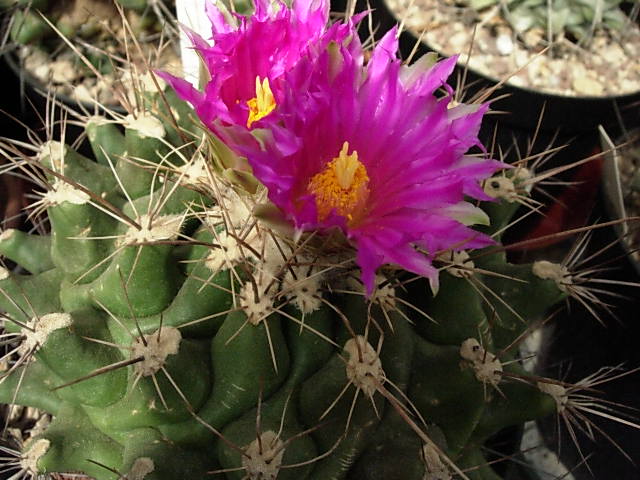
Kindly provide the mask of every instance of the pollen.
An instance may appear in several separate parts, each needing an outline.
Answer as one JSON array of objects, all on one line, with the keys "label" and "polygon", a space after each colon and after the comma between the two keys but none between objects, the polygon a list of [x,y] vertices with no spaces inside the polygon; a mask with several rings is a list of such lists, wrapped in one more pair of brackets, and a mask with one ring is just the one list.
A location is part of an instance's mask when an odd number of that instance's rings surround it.
[{"label": "pollen", "polygon": [[253,123],[267,116],[275,109],[276,105],[275,99],[271,90],[268,78],[265,77],[261,83],[259,75],[256,78],[256,96],[246,102],[249,108],[249,114],[247,122],[247,128],[250,128]]},{"label": "pollen", "polygon": [[352,222],[356,211],[362,208],[369,194],[368,184],[369,180],[366,168],[358,159],[358,153],[354,151],[348,155],[349,143],[345,141],[339,155],[331,160],[322,171],[311,178],[307,188],[309,192],[315,195],[316,205],[318,213],[318,220],[323,222],[334,209],[340,215]]}]

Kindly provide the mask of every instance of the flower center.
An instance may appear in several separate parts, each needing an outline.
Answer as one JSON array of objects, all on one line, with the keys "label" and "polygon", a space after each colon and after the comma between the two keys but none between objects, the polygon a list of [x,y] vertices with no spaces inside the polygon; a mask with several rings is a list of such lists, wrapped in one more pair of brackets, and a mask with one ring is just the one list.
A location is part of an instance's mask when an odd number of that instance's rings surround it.
[{"label": "flower center", "polygon": [[271,90],[268,78],[265,77],[261,83],[259,75],[256,78],[256,96],[246,102],[249,108],[249,114],[247,122],[247,128],[250,128],[252,124],[268,115],[275,109],[276,105],[275,99]]},{"label": "flower center", "polygon": [[319,221],[324,221],[333,209],[349,221],[353,221],[353,214],[367,199],[369,192],[368,187],[369,179],[366,168],[358,159],[357,151],[347,154],[350,144],[345,141],[339,155],[326,165],[323,170],[311,178],[307,188],[309,192],[315,195]]}]

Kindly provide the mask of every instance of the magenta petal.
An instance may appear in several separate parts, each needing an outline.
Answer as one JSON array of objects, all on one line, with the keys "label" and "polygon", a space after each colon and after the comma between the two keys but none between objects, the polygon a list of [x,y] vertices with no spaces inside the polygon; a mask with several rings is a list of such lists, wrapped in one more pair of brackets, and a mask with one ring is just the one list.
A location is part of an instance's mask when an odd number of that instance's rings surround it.
[{"label": "magenta petal", "polygon": [[[375,287],[375,272],[381,265],[393,264],[428,278],[437,286],[437,270],[431,263],[433,254],[444,249],[479,248],[491,243],[491,239],[446,215],[447,207],[464,204],[466,195],[483,198],[481,182],[502,166],[501,162],[464,155],[471,146],[480,145],[477,135],[486,105],[449,109],[450,97],[436,98],[433,92],[444,85],[455,64],[455,58],[447,59],[415,75],[406,87],[401,81],[401,62],[396,58],[397,40],[392,30],[378,43],[367,65],[363,65],[361,47],[328,44],[314,57],[304,58],[283,77],[283,95],[279,110],[279,124],[270,126],[273,136],[264,142],[261,152],[246,153],[256,175],[268,188],[270,199],[281,208],[297,228],[322,229],[341,228],[357,249],[356,261],[362,271],[362,279],[369,295]],[[349,142],[349,151],[356,151],[369,176],[367,203],[345,219],[335,210],[325,218],[319,220],[314,195],[307,190],[310,180],[337,156],[344,142]],[[416,249],[421,246],[428,254]]]},{"label": "magenta petal", "polygon": [[229,32],[233,30],[233,28],[227,21],[227,20],[219,9],[215,5],[213,1],[207,0],[205,4],[205,12],[209,19],[211,23],[212,27],[212,35]]},{"label": "magenta petal", "polygon": [[202,93],[192,86],[194,85],[183,79],[176,77],[166,72],[158,71],[153,72],[161,78],[175,90],[179,97],[193,105],[197,105],[202,101],[203,97]]},{"label": "magenta petal", "polygon": [[193,48],[200,51],[205,51],[208,47],[208,43],[196,32],[190,28],[184,25],[181,26],[183,30],[191,42],[193,46]]},{"label": "magenta petal", "polygon": [[367,69],[370,76],[378,76],[383,74],[388,67],[390,62],[396,59],[396,54],[398,49],[397,26],[394,26],[390,31],[386,33],[378,43],[369,61]]},{"label": "magenta petal", "polygon": [[375,286],[375,274],[377,269],[383,262],[383,256],[377,255],[372,247],[371,242],[366,238],[362,238],[357,245],[358,249],[357,251],[356,262],[361,270],[361,279],[365,287],[366,294],[370,296]]},{"label": "magenta petal", "polygon": [[373,237],[360,237],[356,239],[357,253],[356,262],[361,269],[361,278],[365,287],[367,295],[371,295],[375,285],[375,275],[377,268],[383,264],[392,263],[400,266],[411,272],[430,278],[438,276],[437,270],[431,263],[429,258],[418,252],[409,245],[403,244],[392,246],[388,246],[380,245]]},{"label": "magenta petal", "polygon": [[[191,103],[204,124],[216,134],[221,135],[219,124],[230,124],[238,130],[248,130],[267,127],[277,121],[277,108],[284,94],[282,76],[288,72],[303,58],[317,53],[317,46],[331,40],[325,39],[329,14],[329,0],[294,0],[291,8],[281,1],[255,0],[255,14],[249,17],[233,14],[222,10],[210,0],[206,5],[206,13],[211,25],[212,37],[206,40],[188,29],[187,34],[209,72],[210,78],[203,91],[197,94],[194,88],[177,81],[170,82],[178,92],[180,96]],[[249,123],[249,103],[256,97],[256,78],[267,81],[274,95],[276,110]],[[340,42],[356,31],[350,25],[332,29],[332,40]],[[228,144],[235,150],[239,144]]]},{"label": "magenta petal", "polygon": [[451,218],[437,214],[429,216],[428,221],[430,227],[428,231],[424,232],[422,239],[418,243],[422,246],[429,252],[433,254],[450,249],[452,245],[455,245],[454,250],[482,248],[496,243],[488,236],[463,225]]},{"label": "magenta petal", "polygon": [[[471,147],[483,148],[477,136],[488,105],[452,105],[453,89],[446,83],[457,61],[455,56],[430,65],[428,61],[409,71],[397,57],[398,41],[395,27],[378,42],[367,62],[355,28],[362,17],[327,27],[329,0],[294,0],[291,9],[279,1],[256,0],[256,13],[248,19],[237,15],[237,26],[212,5],[206,10],[212,24],[212,45],[196,35],[191,37],[212,77],[201,93],[187,82],[168,75],[163,77],[175,88],[179,96],[190,102],[203,122],[235,152],[247,158],[256,178],[267,187],[269,198],[298,231],[341,229],[357,250],[356,257],[368,295],[375,289],[375,272],[382,265],[393,264],[430,279],[437,286],[438,271],[431,263],[435,253],[445,249],[482,248],[493,240],[461,223],[453,216],[466,204],[467,198],[486,199],[481,183],[503,165],[499,162],[466,154]],[[310,191],[310,181],[336,157],[346,142],[366,172],[368,180],[359,192],[358,203],[316,204],[315,192]],[[275,109],[255,122],[248,122],[249,108],[256,94],[255,79],[267,79],[275,99]],[[324,202],[339,202],[337,197],[326,196]]]},{"label": "magenta petal", "polygon": [[437,63],[423,76],[421,81],[416,81],[412,86],[412,93],[419,96],[426,95],[432,95],[435,90],[446,83],[447,78],[451,75],[456,64],[458,57],[459,56],[455,55]]}]

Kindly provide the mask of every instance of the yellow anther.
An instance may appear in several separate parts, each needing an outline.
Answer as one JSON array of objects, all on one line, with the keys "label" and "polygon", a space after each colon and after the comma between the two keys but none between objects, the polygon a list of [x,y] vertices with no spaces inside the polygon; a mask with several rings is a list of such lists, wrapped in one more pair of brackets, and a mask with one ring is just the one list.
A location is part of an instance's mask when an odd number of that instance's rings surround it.
[{"label": "yellow anther", "polygon": [[307,188],[309,192],[315,195],[316,205],[318,213],[318,220],[323,221],[334,210],[351,222],[355,211],[362,208],[369,194],[368,186],[369,180],[365,166],[359,161],[357,152],[353,151],[350,155],[348,154],[349,146],[348,142],[344,142],[339,155],[331,160],[322,171],[311,178]]},{"label": "yellow anther", "polygon": [[348,142],[344,142],[338,157],[336,158],[335,171],[338,183],[343,190],[346,190],[350,188],[353,182],[355,174],[359,166],[362,166],[358,159],[358,155],[355,151],[350,155],[347,154],[349,146]]},{"label": "yellow anther", "polygon": [[249,108],[249,114],[247,122],[247,127],[250,128],[253,123],[267,116],[275,109],[276,105],[275,99],[271,90],[268,78],[266,76],[261,83],[259,75],[256,78],[256,96],[246,102]]}]

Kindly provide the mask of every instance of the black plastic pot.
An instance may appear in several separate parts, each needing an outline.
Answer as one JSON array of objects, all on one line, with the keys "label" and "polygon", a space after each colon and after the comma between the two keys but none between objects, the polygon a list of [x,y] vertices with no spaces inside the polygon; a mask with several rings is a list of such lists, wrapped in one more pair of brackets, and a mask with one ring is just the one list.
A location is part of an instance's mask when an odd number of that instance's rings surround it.
[{"label": "black plastic pot", "polygon": [[[630,154],[627,150],[632,146],[636,148],[640,145],[640,129],[636,129],[613,142],[608,138],[602,138],[603,149],[607,150],[602,186],[605,205],[608,217],[613,220],[617,220],[638,214],[627,210],[625,204],[626,200],[623,196],[629,186],[624,184],[624,180],[620,175],[621,164]],[[636,221],[616,225],[614,229],[627,256],[628,260],[640,276],[640,256],[638,252],[640,236],[639,232],[640,223]],[[617,148],[611,150],[612,142]],[[631,142],[626,147],[625,142]]]},{"label": "black plastic pot", "polygon": [[[6,64],[15,77],[19,78],[20,106],[21,111],[24,115],[30,110],[34,110],[41,112],[45,111],[47,95],[51,95],[58,103],[76,111],[82,111],[100,113],[106,112],[98,103],[93,103],[79,101],[68,95],[56,92],[54,97],[51,93],[47,93],[51,91],[48,86],[28,72],[23,66],[17,56],[13,52],[9,52],[3,55],[3,59]],[[122,114],[126,114],[125,109],[119,105],[107,105],[108,110]]]},{"label": "black plastic pot", "polygon": [[[21,97],[18,93],[20,87],[18,79],[8,65],[0,58],[0,74],[3,79],[3,86],[8,93],[0,98],[0,127],[4,138],[13,138],[27,141],[24,129],[15,119],[34,127],[36,123],[36,115],[27,115],[21,105]],[[5,174],[0,177],[0,228],[13,228],[22,226],[23,219],[14,217],[19,214],[24,204],[23,194],[30,189],[24,180]],[[0,169],[6,166],[6,162],[0,159]]]},{"label": "black plastic pot", "polygon": [[[506,84],[501,87],[492,97],[508,95],[492,103],[492,109],[507,113],[485,117],[480,139],[490,145],[497,124],[497,143],[505,150],[512,146],[514,137],[520,147],[525,147],[535,130],[541,113],[544,109],[543,120],[536,144],[538,152],[544,150],[549,144],[558,145],[569,143],[568,147],[555,156],[557,163],[564,163],[588,156],[598,147],[597,125],[602,125],[613,138],[619,136],[623,126],[628,129],[640,125],[640,91],[626,95],[607,97],[574,97],[551,94]],[[458,65],[450,80],[453,86],[457,78],[465,74],[467,98],[477,92],[495,86],[498,81],[470,69],[465,73],[463,66]],[[392,13],[384,0],[370,0],[374,28],[378,38],[399,22]],[[399,38],[402,57],[407,59],[417,42],[417,38],[405,29]],[[429,51],[438,51],[421,42],[414,59]],[[343,0],[333,1],[333,9],[340,12],[345,6]],[[357,0],[356,11],[366,10],[367,4],[362,0]],[[364,25],[361,30],[365,38],[370,34]]]}]

